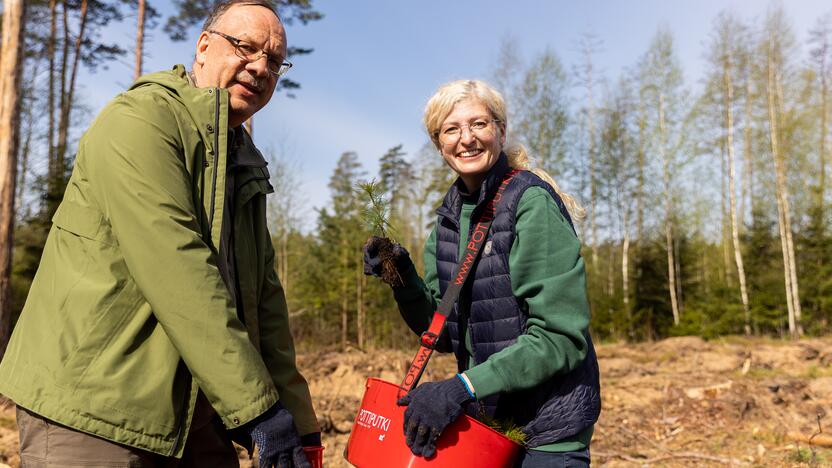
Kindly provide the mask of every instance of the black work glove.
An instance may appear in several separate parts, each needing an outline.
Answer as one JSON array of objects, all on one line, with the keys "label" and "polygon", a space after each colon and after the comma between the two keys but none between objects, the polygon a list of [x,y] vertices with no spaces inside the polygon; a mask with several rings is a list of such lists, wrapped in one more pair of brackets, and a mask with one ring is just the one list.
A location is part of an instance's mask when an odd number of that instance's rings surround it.
[{"label": "black work glove", "polygon": [[321,432],[314,432],[316,433],[311,433],[301,436],[301,443],[303,447],[317,447],[322,446]]},{"label": "black work glove", "polygon": [[436,450],[436,442],[444,429],[459,417],[463,410],[463,405],[473,399],[460,378],[456,376],[452,378],[437,382],[428,382],[420,385],[405,396],[398,400],[397,404],[408,406],[404,415],[404,431],[407,443],[413,454],[427,458],[433,456]]},{"label": "black work glove", "polygon": [[[363,249],[364,267],[364,275],[382,277],[382,260],[379,255],[379,246],[382,238],[373,235],[365,244]],[[393,243],[392,259],[400,275],[403,275],[413,264],[408,251],[398,243]]]},{"label": "black work glove", "polygon": [[259,468],[312,468],[304,452],[300,438],[295,427],[293,418],[289,411],[279,402],[260,416],[246,424],[241,429],[247,430],[258,449]]}]

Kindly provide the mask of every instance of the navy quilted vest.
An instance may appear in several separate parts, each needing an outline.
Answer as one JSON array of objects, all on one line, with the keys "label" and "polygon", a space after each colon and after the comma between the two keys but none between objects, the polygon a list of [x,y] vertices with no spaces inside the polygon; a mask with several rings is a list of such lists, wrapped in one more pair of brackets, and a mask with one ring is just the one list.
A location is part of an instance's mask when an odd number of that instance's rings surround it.
[{"label": "navy quilted vest", "polygon": [[[441,342],[455,353],[460,371],[466,370],[468,363],[467,353],[459,331],[464,326],[472,338],[474,362],[482,363],[491,355],[515,343],[519,335],[525,332],[526,314],[512,291],[509,267],[509,256],[515,234],[514,230],[517,205],[522,195],[528,187],[537,186],[546,189],[557,203],[562,213],[571,225],[571,219],[562,201],[553,188],[531,172],[519,171],[505,189],[480,257],[447,321]],[[511,420],[524,427],[529,448],[549,444],[578,433],[596,421],[600,412],[599,372],[595,352],[589,336],[586,336],[589,349],[586,359],[578,368],[565,375],[560,375],[531,389],[498,395],[481,401],[481,410],[501,420]],[[457,181],[446,194],[443,204],[438,210],[436,257],[440,289],[443,295],[457,268],[459,244],[459,220],[462,204],[460,192],[461,180]],[[490,197],[498,188],[503,176],[510,169],[505,155],[501,154],[481,186],[479,197],[472,219],[476,220]],[[469,317],[460,317],[458,305],[461,300],[470,303]]]}]

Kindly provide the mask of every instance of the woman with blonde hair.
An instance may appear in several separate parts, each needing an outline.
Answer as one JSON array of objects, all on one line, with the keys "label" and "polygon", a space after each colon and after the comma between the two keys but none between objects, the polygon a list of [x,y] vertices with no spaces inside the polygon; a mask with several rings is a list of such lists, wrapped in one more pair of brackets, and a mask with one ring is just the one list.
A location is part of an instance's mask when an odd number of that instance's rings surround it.
[{"label": "woman with blonde hair", "polygon": [[[561,191],[549,175],[540,170],[530,171],[528,155],[520,145],[506,150],[507,113],[502,95],[482,81],[460,80],[443,85],[429,100],[423,118],[429,136],[449,167],[458,175],[437,212],[438,220],[425,245],[425,277],[420,279],[406,250],[397,244],[394,249],[394,264],[404,283],[392,289],[404,320],[417,335],[426,331],[441,298],[461,268],[469,272],[435,349],[455,353],[460,374],[446,380],[421,384],[398,402],[406,406],[404,432],[413,454],[432,458],[440,433],[463,412],[521,426],[525,437],[525,449],[516,465],[524,468],[558,466],[589,466],[589,444],[600,410],[600,392],[597,360],[588,329],[589,317],[584,264],[571,217],[584,214],[576,201]],[[381,275],[377,238],[372,238],[364,248],[365,274]],[[480,254],[471,255],[475,241]]]}]

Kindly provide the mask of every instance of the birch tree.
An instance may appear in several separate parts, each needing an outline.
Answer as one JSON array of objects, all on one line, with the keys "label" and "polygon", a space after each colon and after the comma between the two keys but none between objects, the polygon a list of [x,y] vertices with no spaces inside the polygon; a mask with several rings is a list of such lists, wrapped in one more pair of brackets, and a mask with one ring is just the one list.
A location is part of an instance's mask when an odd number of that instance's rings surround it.
[{"label": "birch tree", "polygon": [[286,143],[277,147],[266,151],[271,185],[275,191],[268,198],[269,223],[270,231],[275,249],[275,257],[276,270],[289,304],[290,312],[298,313],[299,306],[293,302],[295,281],[298,266],[294,261],[303,255],[302,251],[298,252],[291,241],[296,234],[300,232],[302,221],[300,214],[305,201],[301,196],[300,169],[295,160],[289,158]]},{"label": "birch tree", "polygon": [[787,180],[786,148],[782,147],[783,127],[785,116],[783,88],[784,74],[788,73],[786,60],[790,52],[790,46],[793,42],[789,26],[785,22],[783,10],[776,9],[769,12],[766,18],[764,30],[765,36],[761,43],[765,72],[765,91],[768,116],[768,130],[771,153],[775,175],[775,193],[784,270],[784,280],[786,292],[789,328],[792,338],[799,338],[802,334],[800,298],[792,228],[792,214],[790,206],[790,193]]},{"label": "birch tree", "polygon": [[494,62],[496,66],[492,73],[493,84],[496,88],[503,96],[507,106],[507,115],[509,122],[509,127],[513,126],[516,113],[518,108],[516,94],[520,85],[519,81],[522,77],[522,71],[524,68],[524,63],[519,43],[516,37],[509,35],[505,35],[501,40],[499,48]]},{"label": "birch tree", "polygon": [[538,159],[541,166],[557,180],[562,173],[568,149],[567,131],[569,122],[568,78],[559,59],[552,50],[547,49],[533,60],[526,72],[517,94],[517,122],[513,129],[518,138],[528,149],[531,157]]},{"label": "birch tree", "polygon": [[586,158],[589,172],[588,176],[590,196],[590,222],[592,262],[593,269],[597,268],[598,225],[596,208],[598,193],[596,169],[598,157],[597,153],[595,87],[597,81],[595,65],[593,59],[594,55],[600,51],[601,41],[591,33],[584,33],[579,40],[579,47],[582,60],[576,70],[576,74],[585,92],[585,110],[587,130],[587,151]]},{"label": "birch tree", "polygon": [[[832,59],[832,12],[818,19],[816,25],[810,32],[810,58],[813,65],[817,79],[819,105],[818,134],[818,192],[816,196],[816,204],[819,210],[818,217],[822,220],[825,220],[824,202],[826,189],[826,170],[827,158],[832,158],[832,152],[829,152],[828,147],[830,108],[830,79],[832,79],[832,67],[830,63]],[[821,221],[820,226],[825,223]]]},{"label": "birch tree", "polygon": [[744,331],[747,336],[751,334],[751,319],[746,276],[739,234],[740,226],[737,210],[736,189],[735,185],[736,175],[735,167],[736,161],[734,138],[735,132],[735,113],[737,88],[736,77],[740,74],[739,67],[741,62],[739,57],[742,53],[738,41],[745,28],[735,17],[727,13],[721,13],[716,20],[708,59],[712,67],[710,80],[713,85],[711,89],[719,89],[720,100],[717,107],[721,116],[722,124],[721,140],[725,151],[725,160],[727,164],[727,200],[729,216],[729,225],[739,286],[739,292],[744,314]]},{"label": "birch tree", "polygon": [[660,29],[654,37],[648,50],[640,63],[640,80],[650,118],[651,146],[661,164],[664,205],[664,232],[667,263],[667,273],[668,287],[674,324],[680,324],[680,307],[681,285],[677,279],[678,266],[674,245],[674,222],[676,193],[674,179],[677,173],[677,164],[676,157],[682,138],[682,72],[675,54],[672,36],[668,30]]},{"label": "birch tree", "polygon": [[[633,337],[633,320],[631,304],[630,271],[630,260],[631,222],[634,196],[637,188],[638,152],[635,143],[637,134],[633,131],[634,111],[634,99],[630,84],[623,76],[608,97],[602,111],[598,149],[598,170],[599,180],[610,208],[610,219],[614,221],[618,228],[611,231],[616,233],[620,242],[622,302],[624,317],[615,322],[622,323],[629,338]],[[610,242],[610,251],[614,253],[614,242]],[[607,286],[611,293],[614,288]]]}]

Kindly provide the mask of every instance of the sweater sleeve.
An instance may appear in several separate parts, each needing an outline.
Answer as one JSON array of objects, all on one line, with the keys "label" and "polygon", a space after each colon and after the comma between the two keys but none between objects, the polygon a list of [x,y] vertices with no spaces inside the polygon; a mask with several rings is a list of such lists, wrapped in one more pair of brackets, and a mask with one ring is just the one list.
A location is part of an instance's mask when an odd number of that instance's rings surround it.
[{"label": "sweater sleeve", "polygon": [[516,235],[509,258],[509,263],[513,293],[528,312],[526,330],[514,344],[492,355],[484,362],[465,371],[479,399],[495,394],[531,388],[559,374],[567,373],[578,366],[587,355],[587,336],[590,316],[587,297],[584,263],[580,253],[580,243],[552,197],[543,188],[531,187],[523,194],[517,208]]},{"label": "sweater sleeve", "polygon": [[425,275],[423,280],[418,273],[413,265],[402,276],[403,286],[393,287],[393,293],[403,319],[416,334],[420,334],[427,330],[437,306],[441,298],[439,294],[438,277],[436,269],[436,229],[434,228],[425,244],[424,255]]}]

